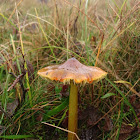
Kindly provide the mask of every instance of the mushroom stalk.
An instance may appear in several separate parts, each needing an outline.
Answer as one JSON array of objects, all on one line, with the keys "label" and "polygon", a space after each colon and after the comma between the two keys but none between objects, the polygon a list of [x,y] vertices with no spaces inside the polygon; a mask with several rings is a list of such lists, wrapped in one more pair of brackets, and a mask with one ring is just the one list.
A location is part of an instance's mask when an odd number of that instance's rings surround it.
[{"label": "mushroom stalk", "polygon": [[[68,126],[68,130],[73,132],[76,133],[77,131],[77,126],[78,122],[77,124],[78,112],[78,92],[76,84],[75,85],[72,79],[70,82],[70,90],[69,105],[69,113]],[[75,140],[76,138],[74,134],[70,133],[68,133],[68,140]]]},{"label": "mushroom stalk", "polygon": [[[97,81],[100,79],[104,78],[107,74],[106,72],[101,69],[97,67],[90,66],[86,66],[80,63],[77,59],[73,58],[69,58],[65,63],[59,65],[49,66],[42,69],[38,71],[38,74],[43,77],[48,79],[53,80],[64,82],[70,82],[70,88],[69,107],[69,115],[68,126],[68,130],[74,132],[75,134],[77,130],[78,110],[78,91],[76,86],[75,83],[79,84],[82,83],[92,83],[93,81]],[[68,140],[76,140],[76,138],[74,134],[68,133]]]}]

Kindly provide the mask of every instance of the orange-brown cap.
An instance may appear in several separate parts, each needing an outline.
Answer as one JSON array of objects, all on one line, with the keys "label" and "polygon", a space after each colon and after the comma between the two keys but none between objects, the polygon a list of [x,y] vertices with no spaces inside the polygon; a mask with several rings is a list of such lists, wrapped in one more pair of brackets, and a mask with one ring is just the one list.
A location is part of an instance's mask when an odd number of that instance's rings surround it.
[{"label": "orange-brown cap", "polygon": [[73,80],[75,84],[76,83],[91,83],[95,81],[98,81],[103,78],[107,75],[107,73],[101,69],[97,67],[92,66],[88,66],[81,64],[78,60],[74,58],[70,58],[64,63],[59,65],[49,66],[42,69],[38,71],[38,74],[42,77],[47,78],[51,80],[62,81],[60,82],[66,83],[70,83],[70,80]]}]

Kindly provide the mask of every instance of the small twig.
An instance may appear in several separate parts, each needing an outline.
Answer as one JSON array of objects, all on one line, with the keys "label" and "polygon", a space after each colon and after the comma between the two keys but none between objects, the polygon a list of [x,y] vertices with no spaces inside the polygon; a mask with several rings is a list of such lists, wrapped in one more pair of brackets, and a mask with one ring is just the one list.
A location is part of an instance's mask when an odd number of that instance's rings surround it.
[{"label": "small twig", "polygon": [[25,98],[25,95],[27,91],[27,89],[25,89],[22,81],[23,78],[26,73],[25,69],[22,74],[17,76],[15,74],[11,73],[9,74],[11,74],[16,78],[12,85],[9,87],[7,91],[9,91],[14,88],[17,83],[19,82],[20,86],[22,90],[23,96],[22,94],[21,101],[19,101],[19,103],[20,105]]},{"label": "small twig", "polygon": [[26,54],[23,54],[23,53],[20,47],[18,47],[19,50],[22,56],[23,60],[23,62],[24,66],[26,62],[25,63],[25,58]]},{"label": "small twig", "polygon": [[22,72],[22,74],[17,76],[13,73],[9,73],[11,74],[16,78],[13,83],[8,89],[7,91],[9,91],[13,89],[18,82],[21,84],[21,80],[24,76],[26,73],[25,71],[23,74]]}]

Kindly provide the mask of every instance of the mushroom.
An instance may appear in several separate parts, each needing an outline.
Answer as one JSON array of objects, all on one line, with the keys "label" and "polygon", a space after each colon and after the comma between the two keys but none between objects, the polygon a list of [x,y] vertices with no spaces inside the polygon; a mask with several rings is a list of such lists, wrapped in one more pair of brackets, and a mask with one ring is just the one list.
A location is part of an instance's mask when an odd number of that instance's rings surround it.
[{"label": "mushroom", "polygon": [[[78,109],[78,93],[77,84],[81,83],[82,84],[91,83],[94,81],[98,81],[103,78],[107,75],[107,73],[101,69],[97,67],[92,66],[88,66],[81,64],[78,60],[74,58],[69,58],[65,63],[58,65],[50,66],[43,68],[42,69],[38,71],[38,73],[41,77],[46,78],[52,80],[63,82],[65,85],[65,83],[69,83],[70,84],[70,88],[69,107],[69,111],[68,126],[68,130],[73,132],[76,133],[77,131],[77,127]],[[76,138],[74,134],[70,133],[68,133],[68,140],[75,140]]]}]

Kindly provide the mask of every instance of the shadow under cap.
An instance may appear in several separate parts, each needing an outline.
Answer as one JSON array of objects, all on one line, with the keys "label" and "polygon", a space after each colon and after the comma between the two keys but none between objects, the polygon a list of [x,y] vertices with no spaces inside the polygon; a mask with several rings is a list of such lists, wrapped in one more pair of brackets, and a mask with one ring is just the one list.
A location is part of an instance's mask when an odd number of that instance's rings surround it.
[{"label": "shadow under cap", "polygon": [[74,58],[70,58],[64,63],[59,65],[49,66],[42,69],[38,71],[38,74],[42,77],[47,78],[51,80],[60,81],[64,83],[70,83],[70,80],[73,80],[75,84],[76,83],[89,83],[96,82],[103,78],[107,75],[107,73],[101,69],[97,67],[92,66],[88,66],[81,64],[78,60]]}]

